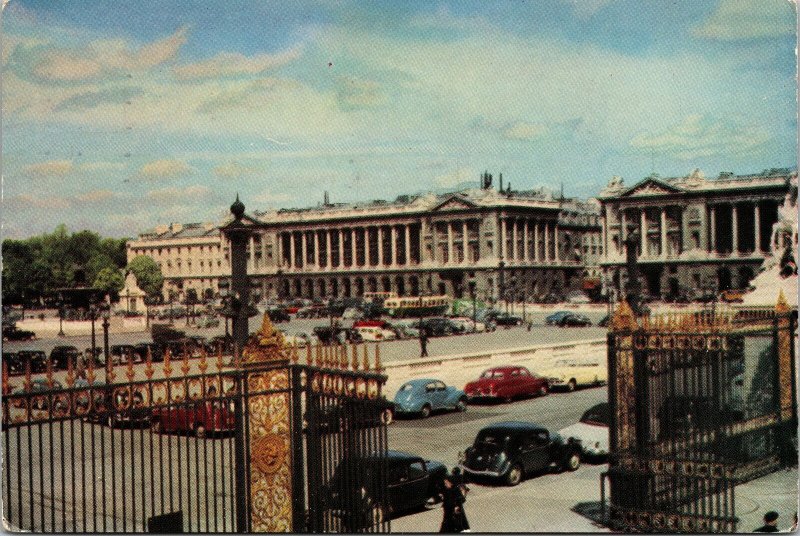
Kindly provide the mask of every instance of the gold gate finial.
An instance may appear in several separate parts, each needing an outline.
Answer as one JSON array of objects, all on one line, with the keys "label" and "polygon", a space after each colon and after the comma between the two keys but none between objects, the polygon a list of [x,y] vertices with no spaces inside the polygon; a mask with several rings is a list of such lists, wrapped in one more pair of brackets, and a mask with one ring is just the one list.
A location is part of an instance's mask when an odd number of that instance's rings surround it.
[{"label": "gold gate finial", "polygon": [[775,309],[776,313],[787,313],[790,309],[788,302],[784,294],[783,289],[780,289],[779,294],[778,300],[776,304]]},{"label": "gold gate finial", "polygon": [[623,299],[619,304],[612,317],[611,324],[613,331],[636,330],[638,327],[633,311],[627,301]]},{"label": "gold gate finial", "polygon": [[294,360],[296,348],[294,352],[285,343],[283,334],[274,327],[270,319],[269,315],[265,312],[262,319],[261,329],[251,337],[242,352],[243,363],[251,363],[269,361]]}]

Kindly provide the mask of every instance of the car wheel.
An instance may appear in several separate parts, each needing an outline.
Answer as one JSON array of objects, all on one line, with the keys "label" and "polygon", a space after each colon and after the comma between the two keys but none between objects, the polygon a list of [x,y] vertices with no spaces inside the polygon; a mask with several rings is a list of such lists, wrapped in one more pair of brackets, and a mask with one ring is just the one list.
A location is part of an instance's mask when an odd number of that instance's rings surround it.
[{"label": "car wheel", "polygon": [[194,431],[196,438],[200,439],[204,439],[207,435],[207,433],[206,428],[201,424],[197,424],[194,430]]},{"label": "car wheel", "polygon": [[571,392],[575,391],[576,387],[576,380],[573,378],[569,380],[569,382],[567,384],[567,389],[570,393]]},{"label": "car wheel", "polygon": [[546,396],[548,393],[548,388],[545,386],[541,386],[538,390],[538,396]]},{"label": "car wheel", "polygon": [[580,466],[581,461],[580,456],[577,452],[573,452],[566,461],[565,468],[569,471],[573,471],[577,470]]},{"label": "car wheel", "polygon": [[505,477],[505,481],[507,485],[512,486],[516,486],[522,481],[523,473],[522,467],[518,464],[514,464],[507,473]]},{"label": "car wheel", "polygon": [[162,429],[162,425],[161,420],[157,419],[151,422],[151,431],[154,433],[161,433]]},{"label": "car wheel", "polygon": [[422,408],[420,412],[420,416],[424,419],[429,417],[431,413],[431,406],[427,404],[422,407]]},{"label": "car wheel", "polygon": [[382,412],[381,416],[381,420],[383,424],[388,425],[392,424],[393,420],[393,412],[389,407]]},{"label": "car wheel", "polygon": [[466,399],[461,398],[458,402],[455,409],[459,412],[463,412],[466,411],[467,407],[467,403]]}]

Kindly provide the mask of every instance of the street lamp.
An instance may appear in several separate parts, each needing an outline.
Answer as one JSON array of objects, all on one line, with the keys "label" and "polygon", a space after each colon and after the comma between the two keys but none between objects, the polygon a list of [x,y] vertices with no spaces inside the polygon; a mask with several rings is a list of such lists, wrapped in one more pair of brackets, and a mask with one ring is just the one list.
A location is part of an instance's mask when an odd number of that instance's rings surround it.
[{"label": "street lamp", "polygon": [[59,330],[58,337],[65,337],[65,334],[63,330],[64,308],[63,294],[59,293],[58,303],[59,319]]},{"label": "street lamp", "polygon": [[472,303],[472,311],[473,329],[473,333],[477,332],[476,331],[476,316],[477,312],[476,307],[476,291],[473,285],[470,289],[470,295]]},{"label": "street lamp", "polygon": [[97,319],[98,313],[97,304],[96,306],[95,302],[94,296],[89,308],[89,312],[91,321],[91,357],[90,359],[94,360],[96,356],[96,334],[95,323]]},{"label": "street lamp", "polygon": [[102,323],[103,335],[104,357],[106,369],[108,372],[109,363],[111,362],[109,350],[109,337],[110,315],[110,307],[107,303],[102,306],[102,316],[103,320]]}]

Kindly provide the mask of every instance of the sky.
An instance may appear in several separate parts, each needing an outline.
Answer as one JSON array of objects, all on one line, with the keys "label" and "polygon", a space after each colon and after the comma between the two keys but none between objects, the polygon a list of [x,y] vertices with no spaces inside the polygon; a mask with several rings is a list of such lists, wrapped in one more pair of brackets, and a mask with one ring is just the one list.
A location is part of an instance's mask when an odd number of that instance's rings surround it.
[{"label": "sky", "polygon": [[787,0],[607,0],[311,1],[81,0],[2,0],[2,237],[21,238],[50,231],[61,222],[73,231],[89,229],[111,237],[133,236],[159,223],[219,221],[238,192],[248,211],[317,205],[328,190],[332,203],[394,198],[401,194],[478,185],[481,172],[501,173],[514,189],[545,187],[579,198],[594,197],[615,174],[631,185],[652,173],[680,177],[699,167],[710,178],[726,170],[740,174],[797,165],[796,6]]}]

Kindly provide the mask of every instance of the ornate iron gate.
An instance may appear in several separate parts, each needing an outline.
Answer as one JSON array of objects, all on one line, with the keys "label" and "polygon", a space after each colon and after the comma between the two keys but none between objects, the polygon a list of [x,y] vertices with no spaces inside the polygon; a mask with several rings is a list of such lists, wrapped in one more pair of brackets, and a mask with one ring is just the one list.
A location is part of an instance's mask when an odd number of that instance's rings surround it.
[{"label": "ornate iron gate", "polygon": [[[129,356],[127,365],[98,368],[90,360],[84,374],[70,362],[66,371],[55,371],[50,363],[47,373],[35,378],[29,366],[24,376],[11,379],[3,363],[2,433],[4,468],[2,500],[4,515],[12,530],[43,532],[142,532],[157,528],[173,532],[257,532],[388,531],[385,468],[387,445],[381,390],[386,378],[380,372],[379,349],[368,350],[367,346],[307,348],[305,364],[300,362],[297,348],[287,348],[266,315],[260,332],[253,336],[238,361],[224,364],[221,352],[211,358],[204,351],[193,357],[187,351],[176,361],[167,351],[161,364],[154,364],[151,354],[139,365]],[[370,471],[358,460],[373,460]]]},{"label": "ornate iron gate", "polygon": [[624,301],[615,315],[608,339],[609,365],[609,399],[612,411],[610,468],[608,474],[611,485],[611,524],[627,531],[732,532],[736,529],[735,485],[798,462],[791,436],[796,427],[794,368],[794,347],[792,341],[797,319],[782,302],[775,311],[754,311],[723,314],[697,313],[636,318]]}]

